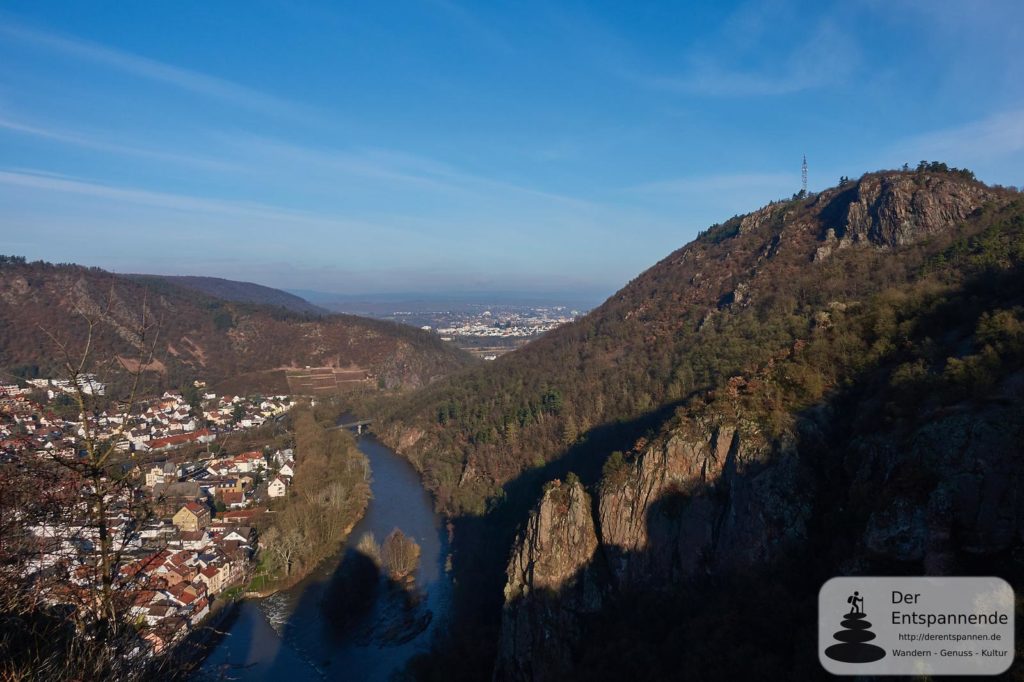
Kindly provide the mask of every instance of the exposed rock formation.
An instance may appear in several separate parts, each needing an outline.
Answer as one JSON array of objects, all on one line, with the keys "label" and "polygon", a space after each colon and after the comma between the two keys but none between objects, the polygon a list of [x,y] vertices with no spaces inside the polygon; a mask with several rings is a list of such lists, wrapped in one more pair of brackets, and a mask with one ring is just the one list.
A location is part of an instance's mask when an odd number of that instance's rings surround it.
[{"label": "exposed rock formation", "polygon": [[[509,564],[498,679],[556,678],[573,663],[576,671],[630,671],[636,659],[617,660],[619,650],[649,657],[648,679],[664,679],[670,660],[723,678],[721,656],[733,654],[743,629],[778,628],[802,643],[749,641],[749,662],[731,670],[792,672],[800,660],[818,672],[811,650],[813,603],[822,579],[838,574],[966,573],[987,565],[1024,567],[1024,503],[1018,501],[1024,384],[1020,275],[1024,203],[1017,192],[981,185],[966,172],[932,165],[918,171],[886,172],[729,219],[649,269],[589,315],[509,355],[505,363],[458,377],[415,407],[423,435],[413,447],[424,471],[444,471],[434,488],[457,509],[498,489],[521,496],[514,507],[533,501],[537,471],[577,468],[589,482],[605,464],[593,521],[581,503],[571,515],[543,520],[553,504],[549,491],[519,539]],[[600,541],[588,564],[565,534],[592,524]],[[603,611],[591,614],[583,587],[594,579]],[[579,424],[599,425],[567,448]],[[456,406],[468,417],[438,419]],[[723,609],[737,616],[723,623]]]},{"label": "exposed rock formation", "polygon": [[859,487],[873,491],[862,499],[852,498],[852,503],[873,508],[862,537],[865,548],[873,555],[904,562],[923,562],[927,572],[940,573],[954,547],[973,555],[991,555],[1006,551],[1024,538],[1024,505],[1017,490],[1024,473],[1024,463],[1019,456],[1021,439],[1024,435],[1024,415],[1019,407],[994,407],[978,412],[965,412],[941,417],[918,431],[900,448],[879,437],[865,439],[858,449],[875,455],[862,457],[858,473],[863,482]]},{"label": "exposed rock formation", "polygon": [[811,490],[791,445],[767,443],[752,423],[716,423],[696,419],[687,421],[666,438],[644,449],[630,468],[615,481],[605,481],[599,504],[603,546],[612,572],[620,585],[669,583],[719,569],[732,571],[774,559],[777,551],[805,536]]},{"label": "exposed rock formation", "polygon": [[562,483],[556,480],[549,485],[538,507],[530,516],[514,547],[509,565],[498,662],[495,672],[495,680],[560,680],[572,669],[572,651],[581,634],[581,619],[585,613],[596,611],[602,602],[592,562],[598,545],[591,509],[591,499],[577,479]]},{"label": "exposed rock formation", "polygon": [[603,483],[598,515],[602,538],[599,546],[590,498],[578,481],[551,484],[517,541],[508,567],[499,656],[495,680],[560,679],[571,669],[574,651],[581,640],[583,616],[600,608],[604,592],[613,588],[668,586],[715,569],[734,571],[772,560],[780,549],[804,537],[810,510],[810,487],[803,481],[794,451],[785,445],[770,446],[751,423],[725,424],[693,419],[641,452],[634,463],[626,466]]},{"label": "exposed rock formation", "polygon": [[826,240],[838,248],[853,243],[867,242],[879,246],[893,247],[906,245],[944,230],[963,220],[982,204],[990,193],[986,188],[978,184],[952,180],[942,175],[867,175],[852,187],[838,194],[822,211]]}]

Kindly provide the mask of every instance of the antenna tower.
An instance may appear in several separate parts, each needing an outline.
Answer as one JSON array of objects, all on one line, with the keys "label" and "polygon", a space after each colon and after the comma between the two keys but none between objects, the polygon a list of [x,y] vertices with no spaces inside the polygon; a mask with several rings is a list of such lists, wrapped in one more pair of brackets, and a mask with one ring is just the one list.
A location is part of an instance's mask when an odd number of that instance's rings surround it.
[{"label": "antenna tower", "polygon": [[804,153],[803,157],[801,174],[802,182],[802,191],[805,196],[807,193],[808,170],[806,155]]}]

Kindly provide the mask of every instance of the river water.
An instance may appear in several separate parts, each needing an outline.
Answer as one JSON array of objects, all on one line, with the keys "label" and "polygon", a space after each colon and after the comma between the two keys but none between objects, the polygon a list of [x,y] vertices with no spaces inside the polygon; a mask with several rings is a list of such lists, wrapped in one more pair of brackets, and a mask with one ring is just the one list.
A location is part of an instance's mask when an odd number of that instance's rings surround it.
[{"label": "river water", "polygon": [[[411,465],[371,435],[359,436],[359,447],[371,464],[373,497],[362,520],[354,527],[347,546],[334,557],[322,563],[317,571],[290,589],[264,599],[244,601],[223,627],[226,631],[204,663],[198,676],[204,679],[247,680],[386,680],[414,655],[427,649],[435,631],[445,626],[451,595],[451,582],[445,570],[447,539],[440,516],[434,512],[432,501]],[[379,544],[396,527],[418,542],[423,553],[412,587],[402,588],[374,575],[371,563],[353,549],[363,534],[371,531]]]}]

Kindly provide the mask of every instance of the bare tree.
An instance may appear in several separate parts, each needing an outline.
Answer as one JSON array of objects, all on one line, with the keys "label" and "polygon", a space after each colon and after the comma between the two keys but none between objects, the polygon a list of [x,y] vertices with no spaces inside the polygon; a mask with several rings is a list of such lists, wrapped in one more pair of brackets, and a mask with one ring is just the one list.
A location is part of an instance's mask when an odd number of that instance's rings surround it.
[{"label": "bare tree", "polygon": [[301,532],[295,527],[287,527],[281,530],[276,526],[271,526],[261,536],[261,547],[268,553],[271,564],[277,572],[283,571],[285,578],[290,577],[297,557],[305,543]]},{"label": "bare tree", "polygon": [[[145,298],[134,329],[121,329],[139,353],[137,361],[117,355],[98,358],[97,340],[117,298],[112,286],[105,304],[88,311],[84,305],[73,304],[77,318],[85,327],[84,342],[73,342],[46,328],[40,331],[52,344],[63,368],[61,389],[70,395],[79,414],[73,447],[23,453],[18,462],[5,466],[2,474],[17,492],[14,496],[15,506],[0,513],[4,541],[0,545],[0,573],[4,626],[0,633],[0,655],[7,649],[13,656],[1,656],[0,677],[19,679],[137,679],[153,666],[131,615],[134,597],[145,581],[147,563],[155,561],[159,553],[142,551],[138,539],[139,526],[152,516],[148,501],[136,488],[134,455],[127,435],[148,368],[152,367],[159,334]],[[19,623],[26,630],[12,636],[20,642],[9,641]],[[110,387],[115,396],[106,396],[100,387]]]},{"label": "bare tree", "polygon": [[418,565],[420,553],[420,546],[413,540],[396,527],[386,538],[381,548],[380,553],[382,562],[392,578],[397,580],[406,578],[411,575]]}]

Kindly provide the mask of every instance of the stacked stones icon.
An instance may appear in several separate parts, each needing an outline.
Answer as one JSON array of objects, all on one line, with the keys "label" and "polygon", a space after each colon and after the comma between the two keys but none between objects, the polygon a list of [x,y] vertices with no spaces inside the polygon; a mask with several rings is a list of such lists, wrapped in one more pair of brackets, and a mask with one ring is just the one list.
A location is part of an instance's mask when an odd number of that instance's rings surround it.
[{"label": "stacked stones icon", "polygon": [[867,663],[879,660],[886,655],[884,649],[868,643],[877,636],[870,631],[871,623],[866,618],[864,611],[864,600],[856,590],[847,600],[851,605],[851,609],[840,623],[843,629],[835,633],[832,637],[842,643],[833,645],[825,649],[825,655],[834,660],[847,663]]}]

